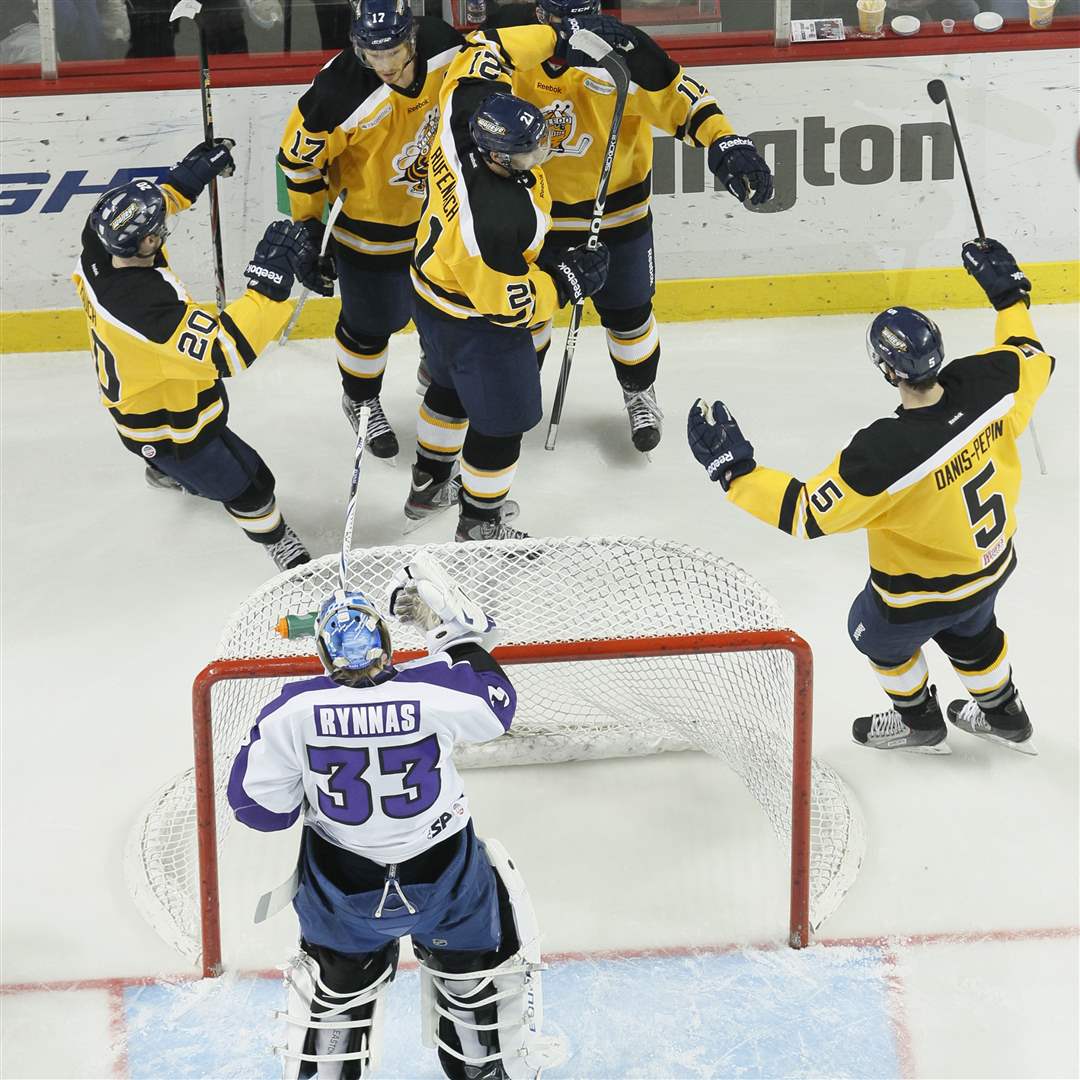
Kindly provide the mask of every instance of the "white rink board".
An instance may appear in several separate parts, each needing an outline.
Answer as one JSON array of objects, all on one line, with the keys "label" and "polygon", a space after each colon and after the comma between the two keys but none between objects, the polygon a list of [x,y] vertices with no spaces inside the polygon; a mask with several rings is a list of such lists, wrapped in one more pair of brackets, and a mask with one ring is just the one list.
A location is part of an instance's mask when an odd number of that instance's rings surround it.
[{"label": "white rink board", "polygon": [[[1075,148],[1079,103],[1077,50],[1040,51],[807,62],[691,69],[711,89],[739,132],[758,135],[771,145],[766,154],[778,170],[776,212],[749,214],[705,181],[704,154],[659,141],[654,180],[658,275],[661,279],[955,266],[961,242],[974,232],[962,177],[939,127],[937,180],[933,179],[931,140],[910,126],[945,122],[944,107],[932,105],[924,92],[927,80],[941,76],[949,85],[986,228],[1009,242],[1023,260],[1075,260],[1077,227]],[[198,93],[194,90],[6,99],[0,117],[0,268],[3,310],[74,307],[76,297],[68,279],[94,193],[131,176],[116,177],[118,170],[144,169],[152,176],[162,174],[202,137]],[[274,159],[285,119],[302,86],[214,89],[216,131],[237,139],[238,174],[222,183],[227,283],[235,295],[243,267],[266,223],[277,215]],[[213,296],[206,198],[181,224],[170,250],[175,269],[197,297]]]}]

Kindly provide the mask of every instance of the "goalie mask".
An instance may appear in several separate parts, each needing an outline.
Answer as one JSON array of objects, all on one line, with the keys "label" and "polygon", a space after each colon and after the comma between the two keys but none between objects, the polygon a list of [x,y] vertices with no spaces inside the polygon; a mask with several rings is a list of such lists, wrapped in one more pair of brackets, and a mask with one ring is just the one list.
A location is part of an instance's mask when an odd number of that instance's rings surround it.
[{"label": "goalie mask", "polygon": [[112,189],[101,196],[91,212],[89,219],[90,227],[110,255],[125,258],[138,256],[141,241],[148,236],[158,236],[163,244],[169,233],[165,196],[158,185],[148,180],[137,180]]},{"label": "goalie mask", "polygon": [[944,362],[943,338],[937,325],[924,314],[908,307],[895,306],[879,314],[868,327],[866,340],[868,355],[890,384],[896,386],[902,381],[915,385],[935,380]]},{"label": "goalie mask", "polygon": [[389,629],[378,611],[362,593],[338,589],[323,602],[317,618],[315,632],[317,653],[330,678],[341,685],[352,686],[364,685],[389,666],[392,650]]}]

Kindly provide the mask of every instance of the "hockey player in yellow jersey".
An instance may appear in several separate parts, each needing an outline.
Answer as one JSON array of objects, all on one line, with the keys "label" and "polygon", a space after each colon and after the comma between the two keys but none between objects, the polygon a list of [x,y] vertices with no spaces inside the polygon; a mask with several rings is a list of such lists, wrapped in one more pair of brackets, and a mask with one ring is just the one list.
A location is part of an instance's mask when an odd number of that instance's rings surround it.
[{"label": "hockey player in yellow jersey", "polygon": [[352,22],[351,45],[324,67],[289,116],[277,161],[287,183],[292,217],[309,228],[315,247],[321,246],[326,205],[345,189],[348,196],[333,228],[332,258],[338,275],[341,309],[335,332],[344,413],[356,431],[362,405],[371,407],[368,448],[375,457],[394,458],[399,443],[382,407],[380,395],[390,338],[411,319],[413,294],[408,272],[414,237],[424,199],[428,152],[437,123],[439,91],[449,63],[463,45],[461,35],[437,17],[413,17],[407,0],[361,0]]},{"label": "hockey player in yellow jersey", "polygon": [[[418,229],[412,273],[417,296],[415,317],[425,348],[430,378],[419,415],[417,453],[405,515],[417,522],[454,503],[460,506],[456,540],[513,538],[527,535],[507,525],[518,509],[507,497],[516,471],[522,437],[542,416],[539,370],[529,326],[549,319],[556,307],[595,293],[603,284],[609,256],[603,244],[594,252],[578,247],[549,262],[538,260],[550,222],[550,198],[541,166],[550,151],[546,120],[536,107],[508,93],[510,82],[501,54],[482,42],[465,49],[451,64],[441,95],[439,126],[429,158],[428,196]],[[537,58],[549,53],[555,42],[549,27],[531,27],[532,47]]]},{"label": "hockey player in yellow jersey", "polygon": [[260,456],[228,427],[228,400],[221,380],[242,373],[280,332],[292,310],[287,301],[296,275],[307,282],[315,271],[317,256],[304,229],[285,221],[270,224],[246,269],[248,289],[220,313],[191,299],[182,283],[171,272],[164,247],[173,215],[189,207],[213,177],[232,173],[231,140],[217,140],[213,146],[199,145],[175,167],[162,185],[139,179],[103,194],[91,211],[82,238],[82,253],[72,277],[85,311],[102,404],[109,410],[124,447],[144,459],[149,486],[181,489],[220,502],[251,539],[261,544],[281,570],[309,561],[310,555],[277,508],[274,476]]},{"label": "hockey player in yellow jersey", "polygon": [[[772,194],[771,172],[749,139],[737,136],[709,90],[690,76],[642,30],[599,15],[599,0],[538,0],[535,6],[515,5],[493,21],[518,21],[528,16],[555,27],[564,39],[573,27],[592,29],[616,48],[630,69],[631,81],[606,200],[601,235],[612,255],[606,286],[592,300],[606,332],[608,347],[628,415],[633,443],[642,453],[653,449],[661,439],[662,419],[654,388],[662,348],[652,306],[656,276],[650,204],[654,128],[670,133],[687,145],[708,149],[708,165],[723,186],[742,201],[763,204]],[[603,69],[589,62],[567,66],[562,45],[536,63],[522,53],[518,43],[523,27],[511,26],[484,31],[512,66],[513,93],[539,106],[549,121],[553,153],[545,168],[552,199],[552,226],[543,258],[556,259],[566,248],[586,241],[614,107],[614,87]],[[535,326],[534,337],[541,361],[550,344],[551,323]]]},{"label": "hockey player in yellow jersey", "polygon": [[946,753],[946,727],[921,647],[932,639],[948,657],[971,699],[952,701],[946,713],[957,728],[1031,754],[1032,725],[1013,682],[1006,639],[993,614],[996,594],[1017,564],[1013,545],[1021,472],[1017,442],[1052,374],[1054,362],[1039,342],[1028,311],[1030,284],[1009,252],[995,240],[965,243],[962,260],[998,312],[994,346],[945,365],[941,332],[926,315],[900,306],[877,315],[867,333],[868,352],[902,400],[895,414],[860,430],[826,468],[807,481],[755,464],[753,448],[724,404],[697,402],[688,419],[688,436],[693,453],[736,506],[796,537],[809,538],[858,529],[867,530],[870,579],[851,607],[848,628],[852,642],[868,659],[893,708],[855,721],[853,737],[865,747]]}]

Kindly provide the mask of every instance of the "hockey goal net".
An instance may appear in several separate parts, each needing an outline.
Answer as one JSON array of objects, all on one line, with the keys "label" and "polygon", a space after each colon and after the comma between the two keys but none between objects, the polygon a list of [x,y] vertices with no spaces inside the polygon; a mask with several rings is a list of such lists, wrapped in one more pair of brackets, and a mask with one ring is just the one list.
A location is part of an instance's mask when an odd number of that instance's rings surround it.
[{"label": "hockey goal net", "polygon": [[[812,656],[805,641],[785,627],[774,599],[746,572],[713,554],[675,543],[637,538],[548,538],[506,542],[434,545],[425,548],[496,619],[503,636],[497,652],[518,690],[518,711],[510,733],[492,743],[458,748],[456,759],[463,767],[556,762],[694,749],[719,757],[737,774],[763,809],[774,831],[791,849],[790,945],[798,948],[841,901],[862,861],[862,830],[855,801],[837,773],[811,757]],[[196,765],[157,791],[129,837],[125,861],[127,881],[141,913],[167,942],[210,974],[221,970],[218,863],[232,817],[224,795],[232,759],[263,704],[289,679],[321,673],[310,637],[285,639],[274,629],[283,615],[308,615],[338,583],[338,556],[327,556],[271,580],[250,597],[225,627],[216,658],[198,675],[193,688]],[[348,571],[349,584],[384,606],[390,581],[418,547],[386,546],[352,551]],[[419,654],[423,643],[413,630],[393,626],[397,661]]]}]

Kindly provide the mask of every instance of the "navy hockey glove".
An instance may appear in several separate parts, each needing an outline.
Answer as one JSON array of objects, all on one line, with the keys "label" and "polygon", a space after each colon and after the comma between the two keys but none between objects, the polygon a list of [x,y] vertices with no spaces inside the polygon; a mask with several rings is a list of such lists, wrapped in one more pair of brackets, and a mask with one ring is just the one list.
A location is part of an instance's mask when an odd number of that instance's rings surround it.
[{"label": "navy hockey glove", "polygon": [[1022,301],[1030,308],[1031,283],[1018,266],[1012,254],[998,241],[989,238],[965,243],[962,249],[962,261],[967,272],[972,275],[983,289],[994,308],[1002,310]]},{"label": "navy hockey glove", "polygon": [[563,61],[570,66],[585,67],[596,67],[597,61],[585,53],[570,46],[569,40],[573,33],[580,29],[587,30],[595,34],[611,47],[625,54],[631,52],[635,47],[635,41],[631,31],[622,23],[616,19],[602,15],[581,15],[563,18],[556,28],[557,40],[555,58]]},{"label": "navy hockey glove", "polygon": [[311,244],[305,229],[298,224],[286,221],[275,221],[268,226],[245,270],[250,288],[277,302],[288,300],[296,277],[303,282],[305,274],[312,275],[318,256]]},{"label": "navy hockey glove", "polygon": [[601,242],[595,249],[589,249],[585,244],[570,248],[556,261],[545,262],[541,267],[553,278],[557,292],[559,306],[579,303],[598,292],[604,286],[608,273],[610,256],[608,247]]},{"label": "navy hockey glove", "polygon": [[226,138],[216,138],[212,146],[202,143],[191,150],[170,172],[166,178],[166,182],[191,201],[195,201],[211,180],[218,176],[231,176],[235,170],[235,163],[230,152],[236,141]]},{"label": "navy hockey glove", "polygon": [[338,278],[332,244],[328,245],[326,255],[320,254],[325,233],[325,223],[316,219],[305,219],[297,223],[306,231],[312,247],[316,253],[316,260],[311,279],[307,280],[298,274],[304,287],[320,295],[329,297],[334,295],[334,283]]},{"label": "navy hockey glove", "polygon": [[689,445],[696,458],[705,468],[711,480],[720,482],[726,493],[735,478],[748,474],[756,467],[753,448],[724,404],[718,400],[710,408],[704,400],[699,398],[689,411],[687,431]]},{"label": "navy hockey glove", "polygon": [[771,198],[773,191],[773,177],[768,165],[749,138],[731,134],[717,139],[708,148],[708,167],[730,193],[742,203],[753,190],[752,205],[761,205]]}]

